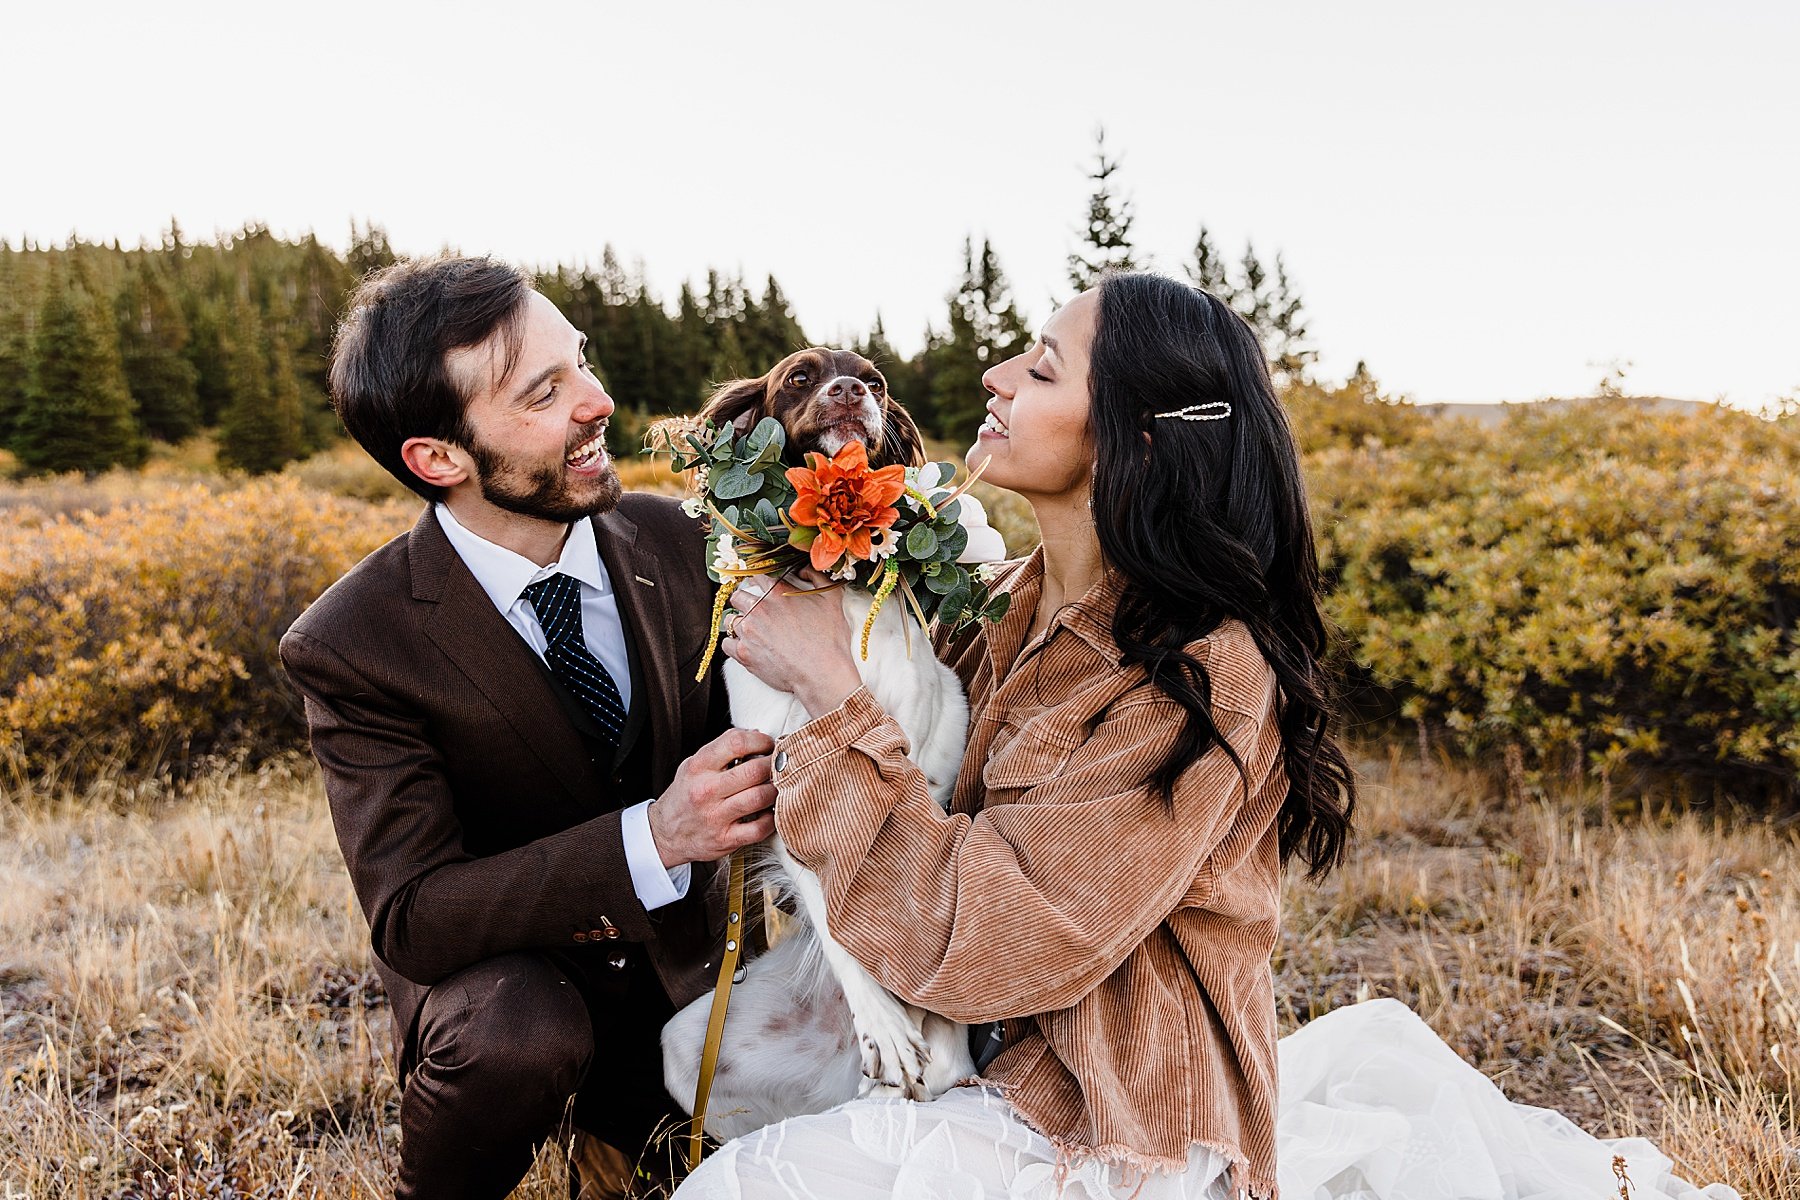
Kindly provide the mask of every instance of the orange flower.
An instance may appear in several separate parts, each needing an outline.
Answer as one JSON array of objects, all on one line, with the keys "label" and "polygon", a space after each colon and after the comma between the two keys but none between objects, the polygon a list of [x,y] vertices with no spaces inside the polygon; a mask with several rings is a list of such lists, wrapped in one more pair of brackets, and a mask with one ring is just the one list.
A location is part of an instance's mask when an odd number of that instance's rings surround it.
[{"label": "orange flower", "polygon": [[807,467],[789,468],[785,474],[799,495],[787,514],[793,523],[818,530],[809,547],[812,567],[827,571],[847,552],[857,559],[868,560],[872,553],[872,531],[888,528],[899,516],[895,503],[905,490],[905,468],[897,465],[871,470],[862,442],[850,442],[829,460],[823,454],[807,453]]}]

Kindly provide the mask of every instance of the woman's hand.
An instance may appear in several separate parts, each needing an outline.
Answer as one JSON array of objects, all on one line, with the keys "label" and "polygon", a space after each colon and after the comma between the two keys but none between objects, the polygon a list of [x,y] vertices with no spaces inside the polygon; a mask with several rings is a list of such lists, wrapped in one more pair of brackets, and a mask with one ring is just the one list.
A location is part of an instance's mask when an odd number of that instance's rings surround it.
[{"label": "woman's hand", "polygon": [[839,707],[861,684],[839,592],[823,574],[806,567],[797,575],[809,588],[830,590],[810,591],[783,580],[768,588],[755,581],[738,586],[722,626],[726,635],[720,649],[770,687],[795,695],[813,718]]}]

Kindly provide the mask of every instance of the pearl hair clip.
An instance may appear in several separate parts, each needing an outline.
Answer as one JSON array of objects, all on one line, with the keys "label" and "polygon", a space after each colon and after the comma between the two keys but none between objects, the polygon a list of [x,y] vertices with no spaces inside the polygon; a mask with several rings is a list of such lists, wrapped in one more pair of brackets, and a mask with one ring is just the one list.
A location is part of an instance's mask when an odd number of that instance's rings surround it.
[{"label": "pearl hair clip", "polygon": [[1187,406],[1177,410],[1155,414],[1155,418],[1175,418],[1185,421],[1206,421],[1227,419],[1232,413],[1231,405],[1225,401],[1212,401]]}]

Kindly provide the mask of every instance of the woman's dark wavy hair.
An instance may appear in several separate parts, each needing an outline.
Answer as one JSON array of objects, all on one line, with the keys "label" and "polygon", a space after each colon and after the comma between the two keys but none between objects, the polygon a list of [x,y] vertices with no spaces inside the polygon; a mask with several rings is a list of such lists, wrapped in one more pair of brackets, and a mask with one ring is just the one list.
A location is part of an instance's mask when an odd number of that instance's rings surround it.
[{"label": "woman's dark wavy hair", "polygon": [[[1097,328],[1090,357],[1091,425],[1097,459],[1093,487],[1096,531],[1106,561],[1127,580],[1112,626],[1124,663],[1141,663],[1157,686],[1188,713],[1183,734],[1152,779],[1168,801],[1178,775],[1216,742],[1237,758],[1211,718],[1211,680],[1203,664],[1184,648],[1231,617],[1245,623],[1280,684],[1279,716],[1289,790],[1278,820],[1282,862],[1298,854],[1316,878],[1342,862],[1356,797],[1353,773],[1331,730],[1334,709],[1313,533],[1294,440],[1254,332],[1227,304],[1198,289],[1152,273],[1108,273],[1099,284]],[[1227,419],[1190,421],[1155,415],[1218,400],[1231,405]]]}]

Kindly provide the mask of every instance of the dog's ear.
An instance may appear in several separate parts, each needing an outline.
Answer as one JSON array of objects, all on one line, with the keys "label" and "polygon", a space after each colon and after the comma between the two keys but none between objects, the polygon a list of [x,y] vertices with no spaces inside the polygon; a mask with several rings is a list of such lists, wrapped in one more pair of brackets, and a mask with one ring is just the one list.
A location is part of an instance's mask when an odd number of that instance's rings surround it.
[{"label": "dog's ear", "polygon": [[731,380],[719,385],[697,415],[720,426],[731,424],[739,435],[745,433],[764,417],[770,415],[766,403],[768,375],[759,378]]},{"label": "dog's ear", "polygon": [[884,433],[881,449],[873,466],[899,465],[913,467],[925,465],[926,460],[922,434],[908,412],[890,399],[884,406]]}]

